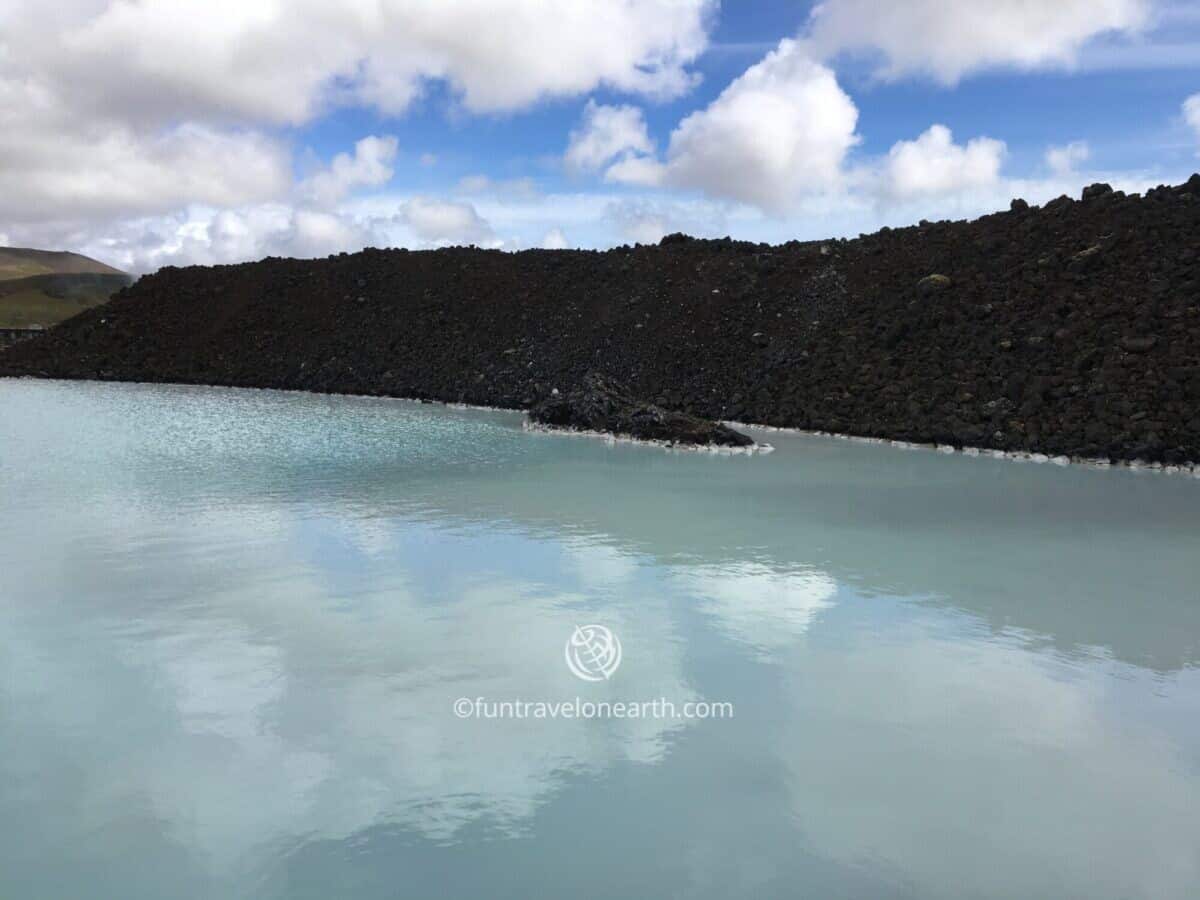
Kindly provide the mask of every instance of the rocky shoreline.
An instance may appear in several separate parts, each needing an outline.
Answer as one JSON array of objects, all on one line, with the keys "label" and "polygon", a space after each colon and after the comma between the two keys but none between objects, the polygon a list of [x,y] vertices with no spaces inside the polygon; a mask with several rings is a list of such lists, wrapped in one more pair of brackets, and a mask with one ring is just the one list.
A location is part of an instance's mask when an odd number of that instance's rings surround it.
[{"label": "rocky shoreline", "polygon": [[669,236],[659,245],[595,251],[372,250],[315,261],[270,259],[250,265],[162,270],[118,294],[111,302],[0,353],[0,374],[280,388],[404,397],[528,409],[555,395],[577,390],[590,371],[617,378],[631,393],[665,410],[706,418],[927,444],[1086,459],[1138,460],[1175,468],[1200,461],[1200,175],[1183,184],[1129,197],[1100,185],[1087,188],[1081,201],[1064,197],[1038,208],[1014,200],[1011,210],[968,222],[928,222],[849,240],[764,245]]},{"label": "rocky shoreline", "polygon": [[685,413],[668,410],[635,397],[611,379],[594,372],[588,374],[579,388],[563,393],[553,388],[551,396],[540,401],[529,410],[529,421],[545,428],[608,434],[670,445],[746,448],[754,446],[753,439],[725,425]]}]

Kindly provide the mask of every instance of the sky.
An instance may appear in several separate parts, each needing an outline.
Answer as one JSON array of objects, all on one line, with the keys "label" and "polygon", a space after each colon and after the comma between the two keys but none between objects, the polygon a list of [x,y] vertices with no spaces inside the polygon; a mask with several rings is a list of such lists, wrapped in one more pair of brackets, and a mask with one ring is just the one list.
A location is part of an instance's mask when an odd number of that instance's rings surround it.
[{"label": "sky", "polygon": [[770,242],[846,237],[927,219],[970,218],[1006,207],[1015,196],[1037,204],[1100,180],[1130,192],[1184,180],[1200,167],[1200,0],[827,0],[804,2],[685,0],[33,0],[0,0],[0,245],[76,250],[140,274],[166,265],[217,264],[275,256],[319,257],[369,246],[423,248],[462,244],[509,250],[653,243],[669,232]]}]

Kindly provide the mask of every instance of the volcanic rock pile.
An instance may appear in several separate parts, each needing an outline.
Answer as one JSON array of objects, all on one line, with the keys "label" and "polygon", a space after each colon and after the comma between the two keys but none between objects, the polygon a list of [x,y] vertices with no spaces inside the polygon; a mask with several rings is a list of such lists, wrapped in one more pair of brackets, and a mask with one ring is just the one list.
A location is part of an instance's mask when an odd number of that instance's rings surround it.
[{"label": "volcanic rock pile", "polygon": [[530,420],[538,424],[560,429],[603,432],[645,440],[687,445],[711,445],[731,447],[750,447],[755,443],[751,438],[724,425],[680,412],[667,410],[634,397],[613,381],[597,372],[586,376],[582,387],[564,394],[555,393],[533,406],[529,413]]},{"label": "volcanic rock pile", "polygon": [[0,354],[0,374],[237,385],[400,396],[528,408],[553,393],[575,390],[592,370],[616,377],[634,394],[664,408],[699,416],[916,441],[1170,463],[1200,460],[1200,174],[1185,184],[1131,196],[1094,184],[1079,202],[1064,196],[1039,208],[1016,200],[1010,210],[969,222],[928,222],[849,240],[765,245],[671,235],[659,244],[606,251],[370,250],[316,261],[270,259],[248,265],[162,270],[118,294],[111,302]]}]

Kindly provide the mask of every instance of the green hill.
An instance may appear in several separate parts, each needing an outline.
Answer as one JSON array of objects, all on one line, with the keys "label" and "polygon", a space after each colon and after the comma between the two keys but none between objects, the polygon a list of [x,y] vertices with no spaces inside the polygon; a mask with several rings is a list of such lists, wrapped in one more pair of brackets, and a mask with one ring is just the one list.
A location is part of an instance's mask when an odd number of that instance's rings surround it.
[{"label": "green hill", "polygon": [[133,281],[127,274],[115,268],[76,253],[19,248],[0,248],[0,328],[26,328],[37,326],[49,327],[84,310],[107,301],[111,295]]}]

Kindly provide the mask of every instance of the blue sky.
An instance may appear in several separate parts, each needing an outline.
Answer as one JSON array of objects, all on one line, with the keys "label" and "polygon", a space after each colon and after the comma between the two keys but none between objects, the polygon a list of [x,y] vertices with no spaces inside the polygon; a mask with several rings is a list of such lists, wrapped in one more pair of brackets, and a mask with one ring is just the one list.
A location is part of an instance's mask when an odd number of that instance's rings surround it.
[{"label": "blue sky", "polygon": [[240,261],[268,254],[314,256],[369,245],[427,247],[464,242],[510,250],[541,246],[601,247],[656,239],[669,230],[770,241],[855,234],[922,218],[972,217],[1001,207],[1017,194],[1037,203],[1102,179],[1130,191],[1183,179],[1200,165],[1200,76],[1200,3],[1171,0],[958,0],[717,3],[713,0],[442,0],[357,0],[335,9],[315,0],[142,0],[65,0],[50,13],[28,0],[0,7],[0,242],[75,248],[141,272],[172,263]]}]

